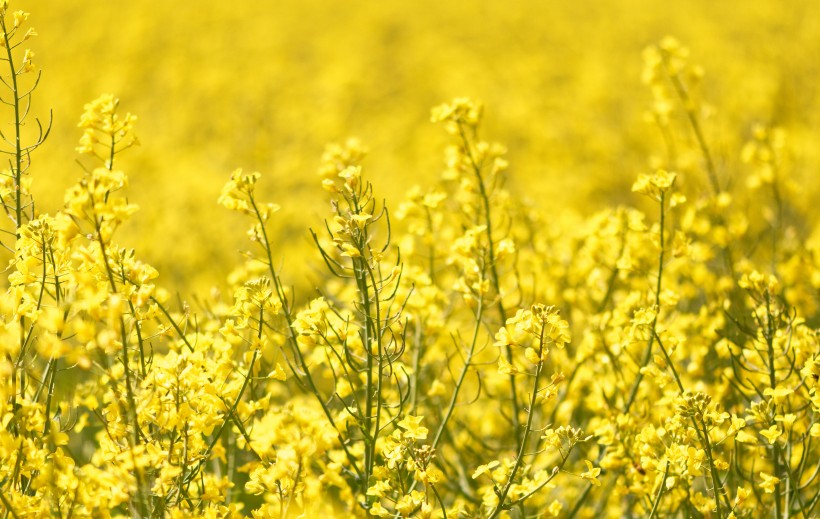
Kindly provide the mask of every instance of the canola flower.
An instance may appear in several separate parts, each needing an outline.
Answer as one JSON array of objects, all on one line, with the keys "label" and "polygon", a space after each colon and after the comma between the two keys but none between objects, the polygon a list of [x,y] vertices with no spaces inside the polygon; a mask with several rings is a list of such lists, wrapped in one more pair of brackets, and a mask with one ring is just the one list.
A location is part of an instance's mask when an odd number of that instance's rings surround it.
[{"label": "canola flower", "polygon": [[[171,296],[158,271],[118,241],[120,229],[139,209],[127,199],[128,175],[117,168],[121,154],[138,143],[135,115],[121,113],[119,99],[107,94],[85,105],[78,153],[91,162],[55,214],[40,214],[29,189],[32,155],[49,133],[43,126],[34,141],[8,140],[9,169],[3,174],[4,244],[12,253],[0,302],[0,512],[5,517],[553,517],[812,517],[820,507],[820,457],[814,445],[820,437],[820,340],[818,310],[820,257],[797,207],[788,207],[787,141],[783,131],[758,129],[740,153],[753,168],[751,182],[730,182],[715,163],[689,82],[704,77],[680,42],[668,38],[645,52],[645,78],[653,94],[652,119],[668,138],[666,157],[633,183],[635,205],[649,199],[648,209],[616,207],[591,216],[571,232],[553,232],[549,210],[525,205],[504,183],[510,167],[504,145],[482,140],[483,104],[463,97],[433,108],[431,119],[449,136],[439,183],[412,189],[395,214],[370,180],[366,147],[356,139],[326,147],[317,183],[329,196],[328,220],[309,226],[316,259],[323,265],[315,294],[297,294],[282,263],[273,224],[281,207],[260,199],[264,175],[234,170],[216,202],[248,219],[250,249],[228,279],[233,293],[188,301]],[[37,33],[25,27],[30,16],[0,1],[0,19],[9,67],[2,79],[12,103],[29,102],[37,82],[23,95],[17,86],[33,71],[32,54],[19,45]],[[756,218],[735,215],[731,204],[741,195],[768,209]],[[677,155],[678,132],[689,136],[699,157],[684,165]],[[11,126],[19,133],[26,119],[16,113]]]}]

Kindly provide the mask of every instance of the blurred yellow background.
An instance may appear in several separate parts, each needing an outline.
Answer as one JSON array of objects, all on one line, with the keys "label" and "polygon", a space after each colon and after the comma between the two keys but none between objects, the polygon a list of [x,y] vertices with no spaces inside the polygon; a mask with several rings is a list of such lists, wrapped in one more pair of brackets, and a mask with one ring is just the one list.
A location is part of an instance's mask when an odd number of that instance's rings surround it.
[{"label": "blurred yellow background", "polygon": [[296,266],[316,262],[306,227],[320,227],[328,210],[316,171],[325,143],[358,135],[372,150],[366,169],[377,190],[395,208],[408,186],[435,181],[441,168],[442,131],[428,122],[431,106],[463,94],[485,101],[487,138],[507,144],[511,165],[509,186],[549,214],[571,210],[588,214],[606,204],[634,202],[629,186],[653,153],[662,153],[662,139],[643,118],[652,96],[640,80],[642,48],[671,33],[691,49],[691,61],[705,67],[702,97],[715,110],[703,124],[723,180],[741,178],[739,151],[756,121],[785,127],[795,152],[794,174],[803,182],[806,208],[818,193],[820,107],[817,82],[820,57],[820,13],[815,0],[776,2],[770,0],[662,2],[644,0],[526,1],[511,2],[418,0],[410,2],[300,0],[283,2],[178,0],[173,2],[89,0],[78,2],[32,0],[18,6],[32,13],[30,22],[41,35],[31,43],[44,76],[32,112],[42,118],[54,109],[54,129],[48,142],[33,158],[34,189],[41,212],[59,209],[63,192],[81,173],[74,150],[80,131],[76,127],[84,103],[107,91],[120,97],[122,110],[138,114],[137,133],[143,145],[126,153],[119,164],[132,178],[128,197],[142,208],[119,239],[160,270],[162,285],[176,290],[201,292],[220,282],[239,259],[238,250],[248,247],[244,233],[247,222],[217,206],[218,192],[235,167],[263,172],[263,198],[283,206],[276,227],[287,280]]}]

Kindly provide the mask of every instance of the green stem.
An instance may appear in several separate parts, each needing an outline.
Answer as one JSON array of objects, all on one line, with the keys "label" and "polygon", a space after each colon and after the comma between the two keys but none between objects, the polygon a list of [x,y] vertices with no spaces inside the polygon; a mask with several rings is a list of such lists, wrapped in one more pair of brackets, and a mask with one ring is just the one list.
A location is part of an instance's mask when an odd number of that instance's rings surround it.
[{"label": "green stem", "polygon": [[[120,338],[122,345],[122,357],[126,390],[127,408],[127,415],[133,424],[132,434],[129,438],[131,454],[133,460],[133,447],[139,444],[141,433],[134,392],[131,383],[131,371],[129,366],[128,341],[125,320],[121,314],[119,318],[120,332]],[[95,214],[94,222],[97,239],[100,246],[103,264],[110,284],[112,294],[117,294],[118,292],[112,268],[109,264],[105,240],[101,232],[102,219],[98,220]],[[145,500],[142,470],[134,463],[134,470],[138,483],[138,496],[140,509],[143,514],[147,514],[148,506]]]},{"label": "green stem", "polygon": [[494,511],[490,514],[489,519],[495,519],[505,508],[504,502],[513,484],[518,471],[522,465],[524,456],[530,433],[532,429],[532,424],[535,413],[535,406],[539,390],[540,377],[543,370],[544,364],[541,359],[544,347],[544,330],[543,325],[540,333],[539,356],[539,361],[536,367],[536,371],[531,395],[527,421],[520,443],[515,463],[511,471],[505,486],[498,496],[499,501]]},{"label": "green stem", "polygon": [[[288,338],[302,371],[301,377],[307,384],[310,392],[319,404],[328,421],[337,433],[337,438],[356,476],[361,479],[362,474],[357,461],[350,450],[330,410],[323,399],[313,378],[306,360],[297,341],[297,334],[293,327],[294,320],[291,307],[280,278],[273,266],[272,249],[263,218],[253,195],[249,195],[249,200],[261,229],[263,241],[262,245],[265,250],[269,269],[288,329]],[[294,376],[300,376],[295,370]],[[189,344],[189,348],[193,349]]]},{"label": "green stem", "polygon": [[[375,391],[376,397],[375,421],[372,439],[372,447],[371,463],[375,463],[376,446],[376,442],[379,435],[381,424],[381,416],[383,405],[383,391],[382,386],[384,374],[384,362],[385,356],[381,325],[381,313],[380,296],[374,273],[367,260],[363,260],[363,264],[370,280],[374,295],[374,304],[375,315],[371,315],[369,312],[365,314],[365,319],[372,323],[377,349],[377,378]],[[365,235],[362,240],[362,243],[368,243]],[[367,279],[365,279],[365,286],[367,286]]]},{"label": "green stem", "polygon": [[[458,128],[464,150],[470,161],[479,189],[484,211],[486,233],[488,244],[489,263],[491,274],[491,281],[498,300],[497,305],[500,321],[500,326],[505,326],[507,318],[506,311],[504,307],[500,284],[500,280],[495,259],[495,246],[493,236],[492,216],[489,197],[481,172],[481,167],[475,160],[470,142],[464,130],[463,125],[459,124]],[[513,408],[512,419],[516,440],[519,440],[522,433],[520,429],[519,405],[514,374],[509,374],[511,402]],[[510,346],[505,346],[505,353],[508,363],[513,364],[513,354]]]},{"label": "green stem", "polygon": [[156,304],[159,309],[163,313],[177,333],[180,338],[188,348],[190,352],[194,353],[194,348],[187,338],[184,332],[174,320],[166,308],[153,296],[150,297],[151,301]]},{"label": "green stem", "polygon": [[[713,493],[716,509],[716,514],[718,519],[722,519],[723,515],[721,505],[721,498],[725,496],[715,464],[712,452],[712,446],[709,438],[709,434],[702,417],[700,421],[702,431],[698,426],[693,417],[693,425],[704,447],[708,460]],[[727,500],[726,506],[732,509]]]},{"label": "green stem", "polygon": [[21,141],[21,129],[22,123],[20,115],[20,101],[17,77],[18,74],[15,68],[12,50],[12,45],[10,41],[10,35],[7,29],[5,18],[5,11],[0,18],[0,25],[3,31],[4,45],[6,49],[8,63],[10,68],[11,86],[13,97],[12,103],[14,110],[15,144],[13,171],[15,192],[15,207],[16,219],[15,223],[18,230],[22,224],[23,211],[22,210],[22,187],[21,183],[22,175],[22,159],[23,153]]},{"label": "green stem", "polygon": [[663,477],[652,507],[649,518],[647,519],[653,519],[658,509],[665,487],[665,482],[668,474],[669,468],[670,463],[667,461]]},{"label": "green stem", "polygon": [[[765,297],[767,319],[765,335],[767,350],[769,374],[769,381],[770,387],[774,390],[777,385],[777,380],[775,362],[774,339],[775,330],[774,319],[771,307],[771,295],[767,289]],[[772,461],[774,473],[774,477],[780,477],[781,470],[780,461],[780,447],[776,440],[772,446]],[[776,484],[774,493],[775,499],[776,517],[782,517],[781,490],[781,484],[779,480]]]},{"label": "green stem", "polygon": [[665,242],[665,192],[661,192],[660,199],[660,213],[659,244],[660,248],[658,260],[659,265],[656,283],[655,306],[655,315],[652,322],[650,335],[642,362],[641,367],[638,371],[637,375],[630,392],[629,397],[624,407],[624,414],[627,414],[635,400],[638,390],[643,378],[642,368],[647,366],[652,356],[652,351],[655,338],[655,332],[660,311],[660,297],[662,285],[662,277],[664,266]]},{"label": "green stem", "polygon": [[[210,454],[221,436],[223,431],[227,425],[232,419],[237,423],[242,423],[236,414],[236,410],[253,376],[254,367],[259,355],[259,348],[254,348],[252,357],[249,365],[247,374],[244,378],[243,383],[233,403],[227,411],[224,418],[207,447],[206,451],[195,470],[191,471],[191,477],[196,474],[197,470],[210,456]],[[262,335],[263,326],[264,308],[260,306],[259,327],[257,334],[257,338],[261,339]],[[250,441],[248,445],[250,449]]]},{"label": "green stem", "polygon": [[471,343],[469,350],[452,395],[447,409],[431,445],[432,450],[436,448],[443,434],[456,406],[457,398],[467,373],[472,363],[472,359],[475,351],[481,326],[481,318],[484,310],[483,301],[483,295],[479,295],[476,313],[476,320]]},{"label": "green stem", "polygon": [[722,192],[720,187],[711,153],[704,137],[694,105],[678,73],[670,73],[665,59],[664,64],[667,70],[667,73],[680,100],[683,106],[692,129],[705,160],[708,178],[714,194],[716,195]]},{"label": "green stem", "polygon": [[368,488],[370,484],[369,480],[375,460],[375,448],[376,434],[372,434],[373,419],[372,415],[374,394],[373,383],[374,355],[372,349],[373,338],[371,334],[370,303],[367,281],[364,275],[364,270],[362,265],[365,260],[361,258],[353,258],[354,275],[360,298],[361,309],[364,319],[362,330],[362,343],[365,349],[366,361],[365,406],[363,431],[365,438],[364,490]]}]

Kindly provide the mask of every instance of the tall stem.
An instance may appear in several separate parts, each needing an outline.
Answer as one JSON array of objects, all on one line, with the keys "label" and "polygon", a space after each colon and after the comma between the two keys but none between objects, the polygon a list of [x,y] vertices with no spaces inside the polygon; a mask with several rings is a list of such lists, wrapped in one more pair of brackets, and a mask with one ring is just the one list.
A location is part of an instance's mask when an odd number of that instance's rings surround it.
[{"label": "tall stem", "polygon": [[[484,222],[488,244],[489,263],[491,275],[491,281],[497,297],[497,307],[500,320],[500,326],[505,326],[507,317],[503,302],[499,276],[495,256],[495,246],[493,235],[492,215],[489,197],[482,175],[481,165],[476,161],[469,138],[466,134],[463,125],[459,124],[458,128],[464,150],[469,160],[479,188],[480,197],[482,201],[484,217]],[[509,374],[511,404],[513,408],[512,419],[516,440],[519,440],[522,432],[520,429],[519,406],[514,374]],[[513,359],[511,347],[505,346],[505,353],[508,363],[512,364]]]},{"label": "tall stem", "polygon": [[660,249],[658,257],[658,273],[656,281],[655,300],[655,315],[651,324],[651,332],[647,344],[642,363],[632,387],[628,398],[624,407],[624,414],[628,413],[635,400],[638,391],[643,378],[643,373],[642,368],[646,366],[652,358],[652,354],[655,337],[655,332],[660,311],[660,297],[662,285],[662,277],[664,266],[665,244],[665,191],[660,194],[660,214],[659,245]]},{"label": "tall stem", "polygon": [[5,11],[0,18],[0,25],[3,31],[4,45],[10,70],[12,97],[12,103],[14,111],[15,147],[13,159],[13,170],[15,194],[15,224],[18,231],[22,223],[23,214],[22,193],[22,172],[23,152],[21,140],[21,129],[22,123],[20,113],[20,100],[17,77],[18,73],[14,65],[14,60],[12,50],[13,47],[10,41],[10,35],[7,29],[5,17]]},{"label": "tall stem", "polygon": [[526,425],[521,438],[515,463],[511,471],[505,486],[498,496],[499,501],[496,507],[489,517],[489,519],[495,519],[505,508],[504,502],[513,484],[518,471],[522,465],[530,433],[532,430],[532,424],[535,413],[535,406],[539,390],[539,384],[544,365],[543,359],[544,339],[543,323],[540,334],[538,355],[540,360],[536,366],[536,370],[531,395]]}]

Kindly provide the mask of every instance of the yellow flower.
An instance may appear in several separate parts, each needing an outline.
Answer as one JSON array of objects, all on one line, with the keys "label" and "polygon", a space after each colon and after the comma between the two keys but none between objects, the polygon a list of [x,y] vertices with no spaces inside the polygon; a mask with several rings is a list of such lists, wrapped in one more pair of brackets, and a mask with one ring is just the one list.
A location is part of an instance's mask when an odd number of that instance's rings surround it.
[{"label": "yellow flower", "polygon": [[772,425],[769,429],[760,431],[760,434],[768,440],[770,444],[774,444],[777,439],[779,438],[783,431],[776,425]]},{"label": "yellow flower", "polygon": [[428,429],[420,425],[421,420],[423,420],[423,416],[417,416],[408,415],[397,424],[399,428],[404,429],[401,435],[405,438],[409,438],[423,440],[427,438],[428,433]]},{"label": "yellow flower", "polygon": [[498,360],[498,370],[500,374],[509,375],[519,374],[519,370],[515,366],[508,362],[504,355],[499,355]]},{"label": "yellow flower", "polygon": [[13,12],[13,20],[14,28],[18,27],[29,18],[30,14],[21,10]]},{"label": "yellow flower", "polygon": [[760,475],[763,480],[758,486],[767,493],[773,493],[781,480],[778,478],[761,471]]},{"label": "yellow flower", "polygon": [[[133,127],[137,117],[128,112],[123,116],[117,113],[119,100],[111,94],[104,94],[96,99],[86,104],[78,126],[84,130],[83,135],[80,140],[80,146],[76,149],[79,153],[93,156],[104,162],[107,168],[111,168],[111,155],[140,143],[133,133]],[[100,149],[95,149],[96,144],[100,144]]]},{"label": "yellow flower", "polygon": [[432,383],[428,391],[427,392],[427,396],[433,397],[436,396],[442,396],[446,394],[446,388],[444,384],[437,379],[435,379]]},{"label": "yellow flower", "polygon": [[737,432],[736,441],[743,443],[753,444],[757,444],[757,437],[753,434],[745,430],[741,430]]},{"label": "yellow flower", "polygon": [[22,63],[23,63],[22,72],[28,72],[34,70],[34,66],[32,62],[34,54],[30,49],[26,49],[24,55]]},{"label": "yellow flower", "polygon": [[642,194],[654,199],[659,200],[661,195],[670,189],[676,178],[676,174],[661,169],[651,175],[641,174],[632,187],[632,191],[636,193]]},{"label": "yellow flower", "polygon": [[697,449],[690,446],[687,450],[687,467],[690,476],[698,476],[702,475],[701,467],[705,456],[705,451],[702,449]]},{"label": "yellow flower", "polygon": [[[483,112],[483,107],[481,103],[463,97],[461,98],[455,98],[452,102],[442,104],[432,109],[431,114],[431,121],[435,123],[440,122],[446,122],[456,124],[465,124],[469,126],[474,127],[478,125],[481,119]],[[451,133],[456,133],[456,130],[448,128]]]},{"label": "yellow flower", "polygon": [[[767,276],[757,271],[754,271],[748,274],[744,274],[737,285],[755,294],[761,295],[767,292],[772,293],[776,292],[779,284],[777,279],[773,276]],[[767,388],[764,392],[767,396],[771,395],[776,397],[782,397],[789,393],[782,393],[782,388]]]},{"label": "yellow flower", "polygon": [[738,417],[735,415],[731,415],[731,424],[726,436],[730,436],[736,433],[746,427],[746,420]]},{"label": "yellow flower", "polygon": [[794,424],[797,419],[797,415],[794,413],[788,413],[784,415],[779,415],[775,417],[775,421],[782,422],[784,426],[787,430],[791,430]]},{"label": "yellow flower", "polygon": [[742,503],[752,494],[752,490],[747,487],[738,487],[736,495],[734,502],[736,507],[737,506]]},{"label": "yellow flower", "polygon": [[368,514],[380,517],[388,517],[391,515],[389,511],[383,507],[380,503],[376,502],[371,507]]},{"label": "yellow flower", "polygon": [[367,490],[366,495],[371,496],[375,496],[381,498],[385,497],[385,494],[391,492],[391,487],[388,481],[379,480]]},{"label": "yellow flower", "polygon": [[525,353],[525,358],[533,364],[539,364],[543,360],[537,353],[533,348],[526,348]]},{"label": "yellow flower", "polygon": [[775,402],[779,404],[783,402],[786,398],[794,392],[793,389],[781,387],[774,388],[768,388],[764,390],[764,396],[771,396]]},{"label": "yellow flower", "polygon": [[509,332],[509,331],[506,327],[502,327],[495,335],[495,339],[494,346],[499,347],[506,347],[515,344]]},{"label": "yellow flower", "polygon": [[356,228],[363,229],[368,222],[372,219],[372,215],[368,214],[354,214],[350,217],[352,222],[358,227]]},{"label": "yellow flower", "polygon": [[601,469],[593,466],[592,462],[588,460],[583,460],[587,467],[587,471],[580,474],[581,478],[588,480],[595,486],[600,486],[601,484],[597,477],[601,474]]},{"label": "yellow flower", "polygon": [[491,470],[499,466],[500,464],[499,460],[495,460],[487,464],[482,465],[477,468],[472,475],[472,479],[476,479],[484,474],[489,474]]},{"label": "yellow flower", "polygon": [[277,362],[274,370],[268,374],[268,378],[270,378],[281,381],[285,381],[287,378],[287,374],[281,364]]},{"label": "yellow flower", "polygon": [[341,253],[342,256],[347,256],[353,258],[361,257],[360,251],[354,246],[348,243],[342,243],[341,248],[342,252]]}]

